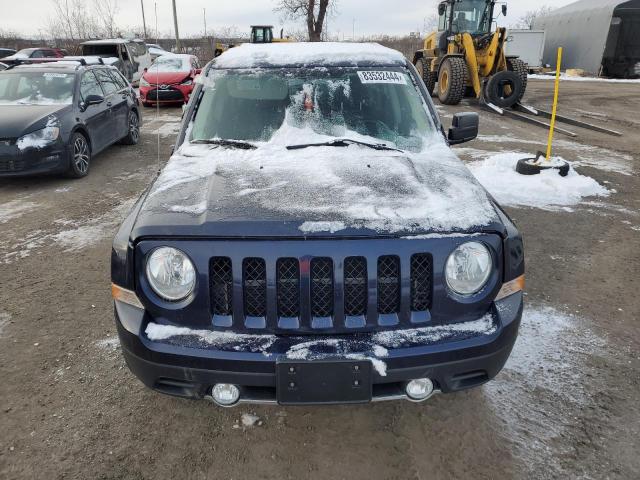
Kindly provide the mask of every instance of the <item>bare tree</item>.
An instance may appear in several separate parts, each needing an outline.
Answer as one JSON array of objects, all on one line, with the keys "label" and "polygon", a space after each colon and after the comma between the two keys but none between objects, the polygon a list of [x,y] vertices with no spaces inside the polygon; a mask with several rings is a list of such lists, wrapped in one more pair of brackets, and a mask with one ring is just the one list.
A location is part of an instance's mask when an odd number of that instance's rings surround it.
[{"label": "bare tree", "polygon": [[553,9],[552,7],[545,5],[535,10],[527,11],[525,15],[521,16],[518,22],[517,26],[521,28],[531,29],[533,28],[533,24],[536,18],[549,14]]},{"label": "bare tree", "polygon": [[103,36],[113,38],[118,36],[118,29],[115,18],[119,9],[118,4],[118,0],[93,0],[93,7],[96,20],[101,28]]},{"label": "bare tree", "polygon": [[278,5],[275,10],[282,13],[286,17],[293,19],[303,19],[306,23],[308,35],[308,39],[313,42],[321,42],[327,16],[331,9],[335,7],[337,0],[278,0]]}]

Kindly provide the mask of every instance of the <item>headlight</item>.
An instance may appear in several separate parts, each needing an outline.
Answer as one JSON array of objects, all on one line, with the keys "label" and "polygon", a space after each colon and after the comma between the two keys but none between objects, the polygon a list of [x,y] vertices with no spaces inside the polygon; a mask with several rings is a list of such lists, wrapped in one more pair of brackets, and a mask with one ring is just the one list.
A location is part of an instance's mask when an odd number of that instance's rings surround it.
[{"label": "headlight", "polygon": [[145,87],[149,87],[150,85],[150,83],[143,77],[140,79],[139,86]]},{"label": "headlight", "polygon": [[193,80],[191,78],[184,80],[182,83],[182,85],[191,85],[193,84]]},{"label": "headlight", "polygon": [[166,247],[162,247],[154,250],[148,258],[146,268],[146,276],[154,292],[164,299],[170,301],[179,301],[184,299],[191,294],[195,286],[195,269],[191,261],[184,252],[174,248]]},{"label": "headlight", "polygon": [[23,136],[18,139],[17,144],[18,149],[21,150],[32,147],[35,148],[41,148],[55,141],[59,136],[60,128],[56,126],[47,126],[44,128]]},{"label": "headlight", "polygon": [[478,292],[484,287],[488,280],[492,269],[492,258],[490,253],[486,246],[478,242],[469,242],[461,245],[452,252],[447,260],[446,269],[446,280],[450,289],[461,295],[472,295]]}]

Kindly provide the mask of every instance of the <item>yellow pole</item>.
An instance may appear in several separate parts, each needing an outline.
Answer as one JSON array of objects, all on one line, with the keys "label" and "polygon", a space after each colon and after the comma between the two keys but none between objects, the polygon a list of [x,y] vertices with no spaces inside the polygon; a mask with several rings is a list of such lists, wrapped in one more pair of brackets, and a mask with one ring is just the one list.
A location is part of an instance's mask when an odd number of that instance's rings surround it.
[{"label": "yellow pole", "polygon": [[557,63],[555,85],[554,98],[550,128],[548,140],[548,145],[546,155],[546,160],[550,161],[552,150],[552,146],[554,131],[557,108],[559,92],[560,74],[561,70],[562,54],[563,49],[560,47],[558,48]]}]

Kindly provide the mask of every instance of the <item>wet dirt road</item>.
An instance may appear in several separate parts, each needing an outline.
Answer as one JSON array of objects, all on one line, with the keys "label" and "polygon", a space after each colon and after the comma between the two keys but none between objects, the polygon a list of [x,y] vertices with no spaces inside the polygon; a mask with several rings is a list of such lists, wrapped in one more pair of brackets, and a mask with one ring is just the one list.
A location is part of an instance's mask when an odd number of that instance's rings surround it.
[{"label": "wet dirt road", "polygon": [[[507,208],[525,236],[528,268],[527,304],[521,335],[505,370],[487,386],[460,394],[436,396],[425,404],[393,403],[351,407],[293,408],[244,406],[226,411],[201,402],[173,399],[149,391],[129,373],[119,352],[113,321],[109,273],[110,242],[122,217],[157,172],[155,130],[161,129],[161,162],[167,160],[180,115],[179,109],[163,109],[158,121],[148,112],[140,146],[115,146],[96,158],[89,178],[77,181],[55,178],[0,180],[0,474],[1,479],[44,478],[118,479],[187,478],[259,479],[263,478],[364,479],[640,478],[640,378],[639,339],[640,300],[635,290],[640,276],[640,118],[640,84],[562,83],[562,111],[592,121],[602,114],[620,118],[607,125],[626,134],[622,139],[580,130],[579,139],[559,138],[557,153],[580,164],[577,171],[594,178],[612,192],[608,197],[590,199],[570,209]],[[534,153],[543,146],[547,136],[540,129],[482,114],[481,138],[457,150],[464,161],[474,161],[488,154],[507,151]],[[535,105],[549,105],[551,82],[532,81],[526,100]],[[245,428],[239,422],[243,413],[256,413],[263,424]],[[471,109],[462,105],[442,113]]]}]

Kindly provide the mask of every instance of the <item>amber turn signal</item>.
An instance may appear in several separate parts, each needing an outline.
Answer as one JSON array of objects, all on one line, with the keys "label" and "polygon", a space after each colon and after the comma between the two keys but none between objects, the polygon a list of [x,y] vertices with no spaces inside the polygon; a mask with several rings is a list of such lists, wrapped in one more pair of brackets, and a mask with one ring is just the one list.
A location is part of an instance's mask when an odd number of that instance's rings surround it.
[{"label": "amber turn signal", "polygon": [[516,293],[524,290],[525,286],[525,276],[523,275],[515,279],[504,284],[498,294],[495,300],[500,300],[510,296]]},{"label": "amber turn signal", "polygon": [[135,292],[125,289],[117,285],[112,284],[112,295],[114,300],[133,306],[140,309],[144,309],[144,307],[138,298]]}]

